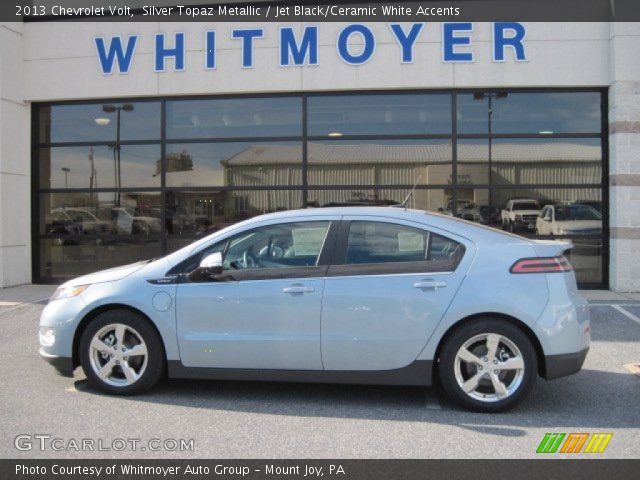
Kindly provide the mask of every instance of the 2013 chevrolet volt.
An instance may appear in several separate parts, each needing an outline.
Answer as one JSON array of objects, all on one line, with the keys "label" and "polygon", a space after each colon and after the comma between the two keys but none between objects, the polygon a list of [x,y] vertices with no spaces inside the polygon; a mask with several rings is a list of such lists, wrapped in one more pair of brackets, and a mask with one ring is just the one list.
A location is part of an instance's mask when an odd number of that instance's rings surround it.
[{"label": "2013 chevrolet volt", "polygon": [[71,374],[79,364],[93,386],[112,394],[140,394],[164,377],[377,384],[428,385],[437,377],[446,393],[461,406],[478,411],[504,411],[516,405],[530,393],[538,376],[549,380],[580,371],[590,343],[589,306],[577,290],[574,272],[563,253],[572,246],[568,242],[531,240],[451,217],[392,207],[347,207],[280,212],[261,216],[225,228],[163,258],[111,269],[71,280],[59,287],[42,313],[39,334],[42,357],[63,373]]}]

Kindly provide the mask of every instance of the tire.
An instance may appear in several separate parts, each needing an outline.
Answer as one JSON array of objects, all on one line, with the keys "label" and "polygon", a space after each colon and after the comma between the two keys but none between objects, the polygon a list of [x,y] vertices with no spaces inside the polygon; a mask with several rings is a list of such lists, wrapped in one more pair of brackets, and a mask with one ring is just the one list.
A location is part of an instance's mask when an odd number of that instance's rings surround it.
[{"label": "tire", "polygon": [[165,357],[160,337],[148,320],[141,315],[126,309],[108,311],[98,315],[85,329],[81,337],[79,347],[79,357],[84,373],[91,384],[98,389],[109,394],[130,395],[142,393],[153,387],[163,377],[165,369]]},{"label": "tire", "polygon": [[511,221],[508,222],[508,227],[507,229],[510,233],[514,233],[515,231],[514,223]]},{"label": "tire", "polygon": [[[504,320],[492,318],[481,318],[464,324],[456,329],[446,340],[441,349],[438,366],[440,382],[445,392],[456,404],[470,410],[490,413],[510,410],[524,400],[530,393],[535,383],[538,370],[537,354],[527,335],[518,327]],[[495,356],[487,355],[488,343],[497,345]],[[468,393],[463,389],[463,385],[475,388]],[[474,356],[470,357],[463,353],[463,348]],[[462,353],[468,361],[461,360]]]}]

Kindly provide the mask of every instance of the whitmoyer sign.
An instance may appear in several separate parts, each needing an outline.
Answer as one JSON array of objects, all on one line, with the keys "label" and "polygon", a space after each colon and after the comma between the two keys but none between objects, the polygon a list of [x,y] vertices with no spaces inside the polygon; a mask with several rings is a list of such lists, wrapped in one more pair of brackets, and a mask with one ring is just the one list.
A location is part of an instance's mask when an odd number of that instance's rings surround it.
[{"label": "whitmoyer sign", "polygon": [[[440,27],[441,31],[441,56],[443,63],[470,62],[475,61],[473,38],[474,26],[472,22],[445,23],[440,24],[424,23],[401,24],[392,22],[388,26],[398,47],[398,58],[401,63],[412,63],[419,60],[420,54],[417,42],[425,29]],[[295,28],[284,26],[279,29],[279,56],[278,61],[282,67],[320,64],[318,33],[319,26],[303,26],[297,35]],[[136,48],[140,35],[94,37],[96,52],[101,73],[108,75],[114,73],[127,74],[135,62]],[[339,31],[336,41],[336,55],[344,62],[350,65],[366,64],[375,55],[376,39],[374,31],[365,24],[356,23],[347,25]],[[521,22],[494,22],[492,26],[491,56],[494,62],[514,61],[518,62],[527,61],[525,44],[526,28]],[[154,71],[163,72],[167,69],[182,71],[196,66],[186,64],[185,33],[180,32],[169,34],[160,32],[155,34]],[[253,67],[254,48],[265,36],[264,28],[235,28],[231,30],[231,38],[239,43],[243,69]],[[217,68],[216,30],[203,30],[203,55],[199,67],[210,70]]]}]

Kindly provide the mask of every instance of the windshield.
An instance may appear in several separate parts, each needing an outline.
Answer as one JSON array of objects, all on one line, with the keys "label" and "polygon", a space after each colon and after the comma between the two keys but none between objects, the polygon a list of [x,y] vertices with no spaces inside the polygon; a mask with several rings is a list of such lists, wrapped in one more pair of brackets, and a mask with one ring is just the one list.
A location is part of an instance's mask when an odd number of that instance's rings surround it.
[{"label": "windshield", "polygon": [[530,210],[539,210],[539,207],[537,203],[533,202],[519,202],[513,204],[513,211]]},{"label": "windshield", "polygon": [[585,205],[571,205],[567,206],[555,206],[555,217],[557,221],[568,221],[591,220],[601,220],[602,218],[601,214],[591,206]]}]

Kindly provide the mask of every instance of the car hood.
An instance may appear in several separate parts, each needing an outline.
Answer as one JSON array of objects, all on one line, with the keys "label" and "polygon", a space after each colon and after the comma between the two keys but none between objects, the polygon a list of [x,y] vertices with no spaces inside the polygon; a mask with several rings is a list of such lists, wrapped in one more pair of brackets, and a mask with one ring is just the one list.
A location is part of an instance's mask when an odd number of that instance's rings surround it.
[{"label": "car hood", "polygon": [[111,282],[123,279],[144,267],[150,261],[147,260],[139,262],[96,272],[90,274],[75,278],[64,283],[62,286],[68,286],[85,285],[98,283]]},{"label": "car hood", "polygon": [[516,215],[539,215],[540,211],[541,210],[515,210],[514,213]]}]

